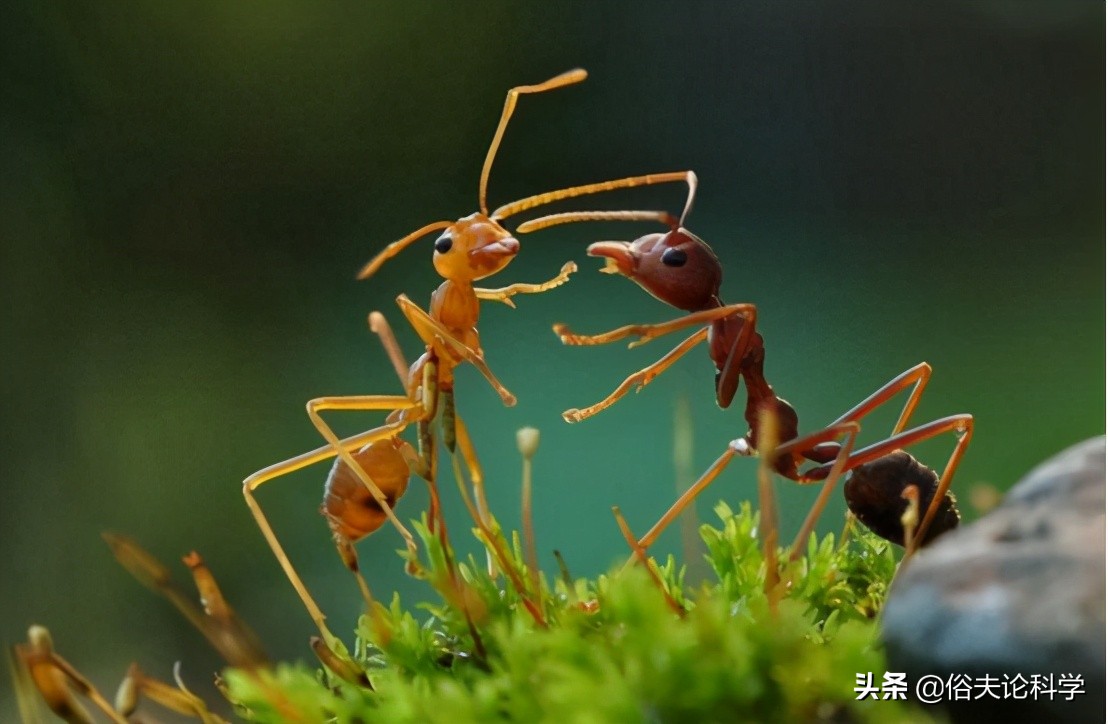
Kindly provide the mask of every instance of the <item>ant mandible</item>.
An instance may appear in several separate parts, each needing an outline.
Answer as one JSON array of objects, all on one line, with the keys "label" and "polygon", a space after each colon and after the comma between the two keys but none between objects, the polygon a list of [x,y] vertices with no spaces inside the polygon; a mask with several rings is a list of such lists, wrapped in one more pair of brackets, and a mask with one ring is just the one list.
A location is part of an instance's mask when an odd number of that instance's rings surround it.
[{"label": "ant mandible", "polygon": [[[479,211],[454,221],[437,221],[424,226],[388,246],[361,269],[358,279],[370,278],[387,261],[426,235],[442,231],[434,243],[433,265],[444,281],[432,294],[428,312],[402,294],[395,301],[426,347],[424,354],[408,369],[391,332],[380,313],[370,314],[370,329],[378,334],[403,384],[406,394],[322,397],[307,402],[307,414],[327,445],[258,471],[244,480],[244,497],[263,535],[329,646],[337,642],[324,623],[324,616],[293,567],[253,494],[264,483],[335,455],[339,456],[327,479],[322,509],[344,562],[356,574],[364,596],[370,601],[368,588],[359,573],[352,543],[378,529],[387,520],[401,533],[411,554],[417,549],[414,538],[392,510],[406,490],[411,469],[428,481],[432,496],[427,518],[432,526],[442,525],[435,482],[436,460],[431,424],[441,410],[443,442],[453,452],[456,444],[471,474],[481,526],[488,520],[482,475],[467,429],[453,407],[453,368],[466,361],[478,369],[508,407],[517,401],[487,366],[476,327],[480,300],[498,301],[514,307],[514,294],[543,292],[564,283],[577,266],[569,261],[553,279],[539,284],[518,284],[492,289],[476,288],[473,283],[503,270],[519,252],[519,243],[500,222],[513,215],[550,203],[588,193],[683,180],[684,173],[638,176],[551,191],[506,204],[490,213],[487,204],[487,185],[492,163],[520,94],[541,93],[581,82],[588,76],[583,69],[574,69],[538,84],[511,88],[482,168],[479,183]],[[340,410],[388,410],[386,424],[341,440],[319,413]],[[418,452],[398,435],[412,423],[419,425]]]},{"label": "ant mandible", "polygon": [[[908,553],[958,524],[959,516],[952,496],[947,493],[953,475],[972,436],[973,418],[967,414],[948,416],[904,431],[930,377],[931,367],[923,362],[899,375],[820,431],[798,438],[798,416],[793,406],[775,393],[764,377],[765,348],[762,335],[756,331],[757,307],[747,303],[725,305],[719,295],[723,267],[709,245],[683,226],[696,193],[697,176],[688,172],[689,197],[679,220],[663,212],[645,211],[604,212],[589,211],[552,214],[523,223],[516,231],[525,233],[560,224],[584,221],[658,219],[670,226],[668,232],[647,234],[631,242],[601,241],[588,246],[589,255],[605,258],[603,272],[624,275],[656,298],[689,314],[666,323],[628,325],[597,335],[577,335],[562,323],[553,328],[565,345],[599,345],[637,336],[630,348],[672,332],[698,325],[699,329],[656,362],[627,377],[609,396],[586,408],[567,410],[562,416],[569,422],[579,422],[609,407],[634,387],[639,391],[701,341],[707,341],[716,372],[715,390],[718,406],[728,408],[742,379],[747,388],[747,401],[744,414],[749,430],[745,436],[731,442],[726,450],[637,543],[644,549],[720,474],[734,455],[757,455],[765,410],[774,419],[775,440],[786,441],[772,449],[770,465],[778,473],[801,484],[825,483],[791,548],[795,552],[812,531],[840,474],[853,471],[846,488],[847,504],[859,519],[882,537],[905,546]],[[910,388],[906,403],[888,439],[858,450],[852,450],[863,418],[901,392]],[[950,431],[959,437],[941,477],[899,449]],[[909,486],[916,486],[924,514],[909,541],[899,518],[907,503],[899,496]],[[806,461],[816,464],[801,471]]]}]

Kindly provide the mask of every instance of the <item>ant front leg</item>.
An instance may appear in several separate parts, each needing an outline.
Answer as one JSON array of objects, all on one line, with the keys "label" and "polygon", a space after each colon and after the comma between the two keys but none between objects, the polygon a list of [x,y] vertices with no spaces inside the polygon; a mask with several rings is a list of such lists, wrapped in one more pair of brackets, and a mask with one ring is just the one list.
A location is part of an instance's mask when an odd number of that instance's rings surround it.
[{"label": "ant front leg", "polygon": [[515,406],[517,399],[497,378],[488,367],[481,352],[472,349],[457,339],[440,323],[415,304],[405,295],[400,295],[396,302],[417,333],[429,347],[443,348],[448,354],[442,357],[456,356],[468,362],[478,369],[501,398],[506,406]]},{"label": "ant front leg", "polygon": [[704,327],[693,334],[656,362],[627,377],[614,391],[601,401],[583,409],[571,408],[562,413],[563,419],[570,423],[579,422],[600,412],[609,407],[625,395],[634,386],[637,393],[695,346],[707,338],[708,328]]},{"label": "ant front leg", "polygon": [[518,283],[496,289],[473,288],[479,300],[499,301],[515,309],[515,304],[510,298],[517,294],[532,294],[544,292],[562,285],[568,281],[570,274],[577,271],[577,264],[570,260],[563,265],[558,275],[545,282],[534,284]]},{"label": "ant front leg", "polygon": [[695,312],[671,321],[657,324],[637,324],[627,325],[608,332],[595,335],[579,335],[572,332],[567,325],[560,323],[554,325],[553,329],[564,344],[574,346],[590,346],[610,343],[634,336],[639,338],[627,344],[629,348],[637,347],[654,339],[690,326],[705,324],[734,315],[750,316],[757,314],[755,305],[747,303],[738,303]]},{"label": "ant front leg", "polygon": [[[737,339],[736,346],[745,349],[751,337],[756,317],[756,307],[751,304],[740,303],[694,313],[670,322],[654,325],[628,325],[604,334],[592,336],[583,336],[572,334],[564,324],[554,325],[554,330],[565,344],[574,345],[602,344],[637,335],[641,338],[631,343],[628,347],[634,347],[656,337],[696,324],[709,324],[717,320],[735,315],[744,319],[743,331]],[[577,422],[592,416],[612,405],[634,387],[639,391],[699,343],[706,340],[710,328],[706,326],[689,337],[656,362],[627,377],[612,393],[598,403],[582,409],[572,408],[563,412],[563,418],[570,423]],[[727,365],[736,355],[734,349]],[[732,369],[737,371],[738,367],[736,362]]]}]

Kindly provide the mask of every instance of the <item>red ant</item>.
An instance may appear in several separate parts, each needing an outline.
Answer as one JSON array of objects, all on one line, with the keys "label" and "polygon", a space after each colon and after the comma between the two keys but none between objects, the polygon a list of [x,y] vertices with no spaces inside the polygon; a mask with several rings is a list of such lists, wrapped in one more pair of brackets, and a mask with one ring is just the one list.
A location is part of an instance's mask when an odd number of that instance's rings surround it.
[{"label": "red ant", "polygon": [[[519,234],[559,224],[591,220],[661,220],[670,227],[668,232],[647,234],[631,242],[602,241],[589,245],[588,254],[605,259],[604,272],[625,275],[654,297],[689,314],[664,324],[632,324],[598,335],[577,335],[564,324],[555,324],[554,331],[567,345],[597,345],[637,336],[630,348],[683,328],[700,328],[653,364],[627,377],[610,395],[588,408],[567,410],[562,416],[569,422],[578,422],[607,408],[634,387],[639,390],[705,339],[716,370],[716,401],[722,409],[730,405],[742,379],[748,392],[744,416],[750,431],[735,441],[638,542],[644,549],[719,475],[734,455],[757,455],[764,410],[775,420],[775,440],[787,441],[772,448],[769,464],[778,473],[801,484],[825,483],[793,546],[794,553],[811,532],[840,474],[853,471],[845,491],[849,507],[862,522],[884,538],[905,546],[909,552],[958,524],[959,516],[952,496],[947,493],[952,477],[972,435],[973,417],[967,414],[950,416],[904,431],[930,377],[931,367],[924,362],[902,373],[820,431],[798,438],[798,414],[787,401],[776,395],[764,376],[765,341],[756,329],[757,309],[752,303],[723,304],[719,292],[722,276],[721,264],[708,244],[683,227],[696,193],[697,177],[688,171],[688,198],[680,219],[656,211],[568,212],[537,218],[520,225]],[[853,446],[860,420],[900,392],[910,388],[908,399],[888,439],[855,451]],[[949,431],[959,437],[941,477],[899,449]],[[915,485],[925,513],[910,541],[906,539],[899,517],[908,503],[900,498],[902,490]],[[816,463],[801,471],[806,462]]]},{"label": "red ant", "polygon": [[[358,279],[370,278],[384,263],[426,235],[441,231],[434,243],[433,265],[444,281],[432,294],[427,312],[401,294],[396,304],[426,346],[425,352],[409,369],[382,314],[370,314],[370,328],[379,335],[405,390],[405,395],[365,395],[316,398],[307,403],[308,418],[329,444],[254,473],[244,481],[244,495],[261,531],[329,646],[338,643],[324,624],[324,616],[297,574],[253,495],[261,484],[319,461],[338,456],[325,485],[324,513],[343,561],[355,573],[368,604],[369,590],[359,573],[352,543],[377,530],[387,520],[399,531],[412,555],[417,548],[413,537],[392,509],[406,490],[410,469],[428,481],[432,495],[427,520],[445,538],[435,481],[436,459],[431,424],[440,416],[443,442],[453,454],[456,443],[473,480],[477,525],[483,529],[489,521],[480,467],[466,427],[453,407],[454,368],[465,361],[475,366],[509,407],[517,401],[487,366],[476,327],[482,300],[498,301],[514,307],[512,295],[543,292],[564,283],[577,266],[568,262],[552,280],[537,284],[518,284],[492,289],[476,288],[473,283],[503,270],[519,252],[519,243],[501,223],[504,219],[536,207],[578,195],[685,179],[683,174],[659,174],[608,181],[547,192],[507,204],[490,213],[486,202],[488,180],[495,155],[520,95],[545,92],[581,82],[588,76],[583,69],[574,69],[539,84],[510,89],[480,175],[478,200],[480,211],[453,221],[435,221],[388,245],[359,271]],[[390,412],[385,424],[341,441],[319,413],[334,410],[382,410]],[[418,452],[398,435],[413,422],[419,427]]]}]

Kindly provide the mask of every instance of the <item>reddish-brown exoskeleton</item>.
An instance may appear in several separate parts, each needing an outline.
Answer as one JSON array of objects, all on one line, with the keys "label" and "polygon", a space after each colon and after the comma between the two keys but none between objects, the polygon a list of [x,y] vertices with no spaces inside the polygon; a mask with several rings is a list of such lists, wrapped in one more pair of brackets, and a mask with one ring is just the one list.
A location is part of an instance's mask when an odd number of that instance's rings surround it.
[{"label": "reddish-brown exoskeleton", "polygon": [[[590,220],[657,219],[668,223],[669,231],[649,234],[630,242],[602,241],[589,246],[588,253],[605,259],[604,272],[624,275],[659,300],[688,313],[683,317],[660,324],[632,324],[598,335],[576,335],[564,324],[556,324],[553,331],[568,345],[598,345],[633,337],[630,348],[678,330],[696,327],[696,331],[658,361],[626,378],[608,397],[586,408],[567,410],[562,416],[573,423],[599,413],[634,388],[641,389],[699,343],[706,340],[716,371],[716,401],[722,408],[730,405],[742,380],[748,393],[744,414],[749,430],[743,437],[731,442],[724,453],[638,542],[644,549],[718,476],[734,455],[756,455],[759,448],[759,433],[767,410],[775,424],[774,440],[785,441],[773,448],[770,466],[778,473],[801,484],[825,483],[793,546],[794,552],[811,532],[840,474],[853,471],[846,493],[849,506],[863,522],[884,537],[912,549],[957,524],[958,514],[947,488],[972,434],[973,417],[965,414],[946,417],[905,431],[930,375],[931,367],[924,362],[902,373],[822,430],[798,438],[798,418],[793,406],[776,394],[764,377],[765,342],[756,328],[757,311],[753,303],[725,304],[719,295],[723,268],[710,246],[683,226],[695,195],[696,176],[688,173],[689,197],[679,220],[663,212],[641,211],[611,212],[569,212],[538,218],[519,225],[519,234],[559,224]],[[861,419],[905,389],[910,395],[888,439],[855,451],[853,447]],[[899,449],[949,431],[959,434],[955,449],[940,477]],[[926,511],[911,540],[905,541],[899,518],[907,503],[900,494],[909,484],[918,488],[920,508]]]},{"label": "reddish-brown exoskeleton", "polygon": [[[384,263],[430,233],[441,232],[434,243],[433,265],[444,281],[433,293],[427,312],[401,294],[396,304],[426,346],[424,353],[409,369],[382,315],[370,314],[370,326],[380,337],[404,386],[404,394],[323,397],[307,402],[308,416],[328,445],[257,471],[244,481],[244,495],[260,529],[329,646],[337,642],[324,624],[324,616],[288,559],[253,494],[261,484],[323,460],[339,456],[327,480],[323,509],[344,562],[357,574],[357,565],[352,543],[376,530],[387,520],[401,533],[411,553],[417,548],[413,537],[392,511],[407,488],[409,468],[428,480],[431,491],[429,525],[444,535],[435,484],[436,458],[431,426],[436,417],[441,417],[442,440],[452,452],[457,444],[473,482],[477,525],[484,526],[488,521],[481,471],[465,426],[453,407],[454,368],[467,361],[481,372],[506,405],[515,405],[515,398],[487,367],[476,327],[481,300],[495,300],[513,306],[514,294],[543,292],[564,283],[577,266],[568,262],[552,280],[537,284],[516,284],[490,290],[473,284],[504,269],[519,252],[519,243],[501,223],[508,217],[551,202],[600,191],[682,180],[685,174],[661,174],[608,181],[542,193],[507,204],[490,213],[486,199],[489,174],[497,150],[520,95],[544,92],[584,81],[586,72],[576,68],[537,85],[511,88],[481,172],[479,184],[479,211],[454,221],[434,221],[386,247],[358,273],[360,280],[372,276]],[[319,413],[339,410],[379,410],[389,412],[385,425],[341,440]],[[418,451],[398,436],[413,423],[419,428]],[[359,584],[368,602],[368,588],[359,575]]]}]

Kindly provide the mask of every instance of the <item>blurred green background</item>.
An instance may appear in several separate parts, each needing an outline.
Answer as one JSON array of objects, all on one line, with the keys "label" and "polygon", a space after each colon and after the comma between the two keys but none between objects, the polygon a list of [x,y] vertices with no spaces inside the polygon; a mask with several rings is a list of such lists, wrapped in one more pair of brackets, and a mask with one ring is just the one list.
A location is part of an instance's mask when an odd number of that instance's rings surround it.
[{"label": "blurred green background", "polygon": [[[166,603],[145,591],[114,563],[98,535],[103,529],[129,533],[169,562],[195,547],[205,555],[232,601],[281,658],[310,657],[305,642],[314,629],[242,504],[241,479],[255,469],[321,443],[302,410],[305,399],[325,394],[398,393],[398,382],[364,320],[376,308],[393,320],[409,359],[422,351],[392,302],[402,291],[424,305],[436,284],[429,240],[392,262],[370,282],[355,283],[354,271],[386,243],[425,223],[475,211],[478,173],[507,89],[581,65],[591,74],[584,85],[522,100],[491,178],[491,205],[544,190],[638,173],[694,168],[703,184],[690,227],[714,246],[725,267],[724,299],[758,304],[770,380],[797,408],[806,431],[827,422],[895,374],[924,359],[936,369],[917,419],[972,411],[979,427],[954,486],[1009,485],[1040,460],[1104,428],[1104,6],[1099,3],[531,3],[145,3],[121,5],[9,4],[3,23],[0,372],[4,406],[0,461],[0,639],[14,643],[32,621],[49,625],[63,653],[110,690],[131,659],[166,679],[175,660],[201,692],[219,661]],[[460,370],[456,394],[488,473],[493,508],[510,527],[518,523],[519,463],[513,431],[534,424],[544,435],[536,464],[537,537],[549,573],[558,547],[577,575],[597,574],[626,552],[608,508],[617,503],[643,532],[674,496],[673,419],[678,398],[692,403],[697,473],[744,431],[740,409],[716,409],[706,351],[695,351],[641,394],[576,427],[561,422],[560,410],[591,403],[677,342],[665,340],[640,348],[562,348],[549,329],[558,320],[587,333],[676,315],[626,280],[599,275],[584,249],[597,238],[633,238],[651,227],[576,225],[524,237],[520,257],[489,285],[546,279],[570,258],[582,267],[569,286],[506,306],[486,304],[480,326],[489,363],[521,402],[507,410],[473,369]],[[326,464],[262,488],[258,498],[338,631],[349,632],[358,608],[357,590],[331,549],[318,507]],[[395,533],[385,530],[360,545],[364,569],[379,598],[399,589],[410,603],[430,593],[400,572]],[[711,502],[752,499],[755,463],[737,459],[699,505],[700,518],[712,520]],[[679,208],[683,192],[673,186],[595,197],[587,206]],[[780,482],[786,536],[795,529],[815,492]],[[398,512],[411,519],[425,506],[424,486],[415,484]],[[377,423],[380,416],[331,417],[345,433]],[[951,438],[918,450],[933,467],[945,461]],[[447,502],[458,538],[466,529],[456,492],[448,487]],[[872,440],[892,423],[892,412],[866,426]],[[13,718],[6,680],[0,693],[0,719]],[[843,506],[838,496],[823,529],[838,528]],[[681,548],[675,531],[657,552]]]}]

